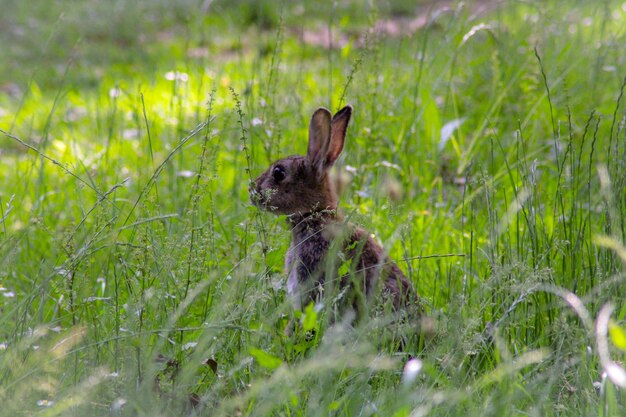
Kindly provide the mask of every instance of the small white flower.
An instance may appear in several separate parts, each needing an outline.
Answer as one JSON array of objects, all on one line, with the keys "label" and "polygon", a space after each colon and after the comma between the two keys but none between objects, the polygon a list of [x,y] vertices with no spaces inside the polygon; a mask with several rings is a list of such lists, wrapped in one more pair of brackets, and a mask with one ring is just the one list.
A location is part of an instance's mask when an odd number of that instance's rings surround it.
[{"label": "small white flower", "polygon": [[189,350],[195,348],[197,346],[197,342],[191,342],[184,344],[182,347],[183,350]]},{"label": "small white flower", "polygon": [[345,168],[346,171],[353,174],[357,174],[357,168],[349,165],[346,165]]},{"label": "small white flower", "polygon": [[415,381],[415,380],[421,371],[423,364],[421,360],[416,358],[412,358],[405,365],[402,376],[402,382],[406,385],[410,384]]},{"label": "small white flower", "polygon": [[176,81],[187,82],[189,78],[188,74],[183,72],[175,71],[170,71],[165,74],[165,76],[166,80],[171,81]]},{"label": "small white flower", "polygon": [[118,411],[122,409],[127,403],[127,400],[123,398],[118,398],[112,403],[111,408],[111,410],[114,411]]},{"label": "small white flower", "polygon": [[130,128],[128,129],[124,129],[122,133],[122,137],[127,140],[134,139],[138,138],[140,133],[139,129],[134,128]]},{"label": "small white flower", "polygon": [[63,268],[57,268],[56,271],[56,273],[63,277],[68,277],[70,273],[69,271]]},{"label": "small white flower", "polygon": [[51,407],[54,403],[54,401],[43,399],[42,400],[38,400],[36,404],[41,407]]},{"label": "small white flower", "polygon": [[194,176],[195,174],[193,171],[189,170],[183,170],[178,172],[177,171],[177,176],[185,178],[190,178]]},{"label": "small white flower", "polygon": [[117,98],[121,96],[122,92],[122,91],[120,88],[116,87],[109,89],[109,97],[112,98]]}]

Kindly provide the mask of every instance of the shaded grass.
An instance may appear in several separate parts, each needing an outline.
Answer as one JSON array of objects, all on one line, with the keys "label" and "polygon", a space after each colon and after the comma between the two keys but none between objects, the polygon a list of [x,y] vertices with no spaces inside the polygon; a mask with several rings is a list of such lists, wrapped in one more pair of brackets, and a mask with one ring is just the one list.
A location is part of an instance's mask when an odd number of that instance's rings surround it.
[{"label": "shaded grass", "polygon": [[[505,3],[484,14],[457,7],[432,17],[429,24],[409,37],[389,38],[372,33],[360,49],[355,41],[330,51],[299,42],[296,31],[313,25],[285,6],[271,31],[231,27],[241,11],[226,8],[195,17],[186,3],[177,3],[188,19],[162,17],[151,23],[141,6],[158,13],[162,4],[120,2],[121,26],[130,37],[128,53],[113,47],[122,58],[92,50],[93,55],[64,65],[60,75],[45,72],[47,58],[29,58],[44,68],[15,80],[24,90],[20,97],[0,96],[3,158],[10,162],[0,166],[3,240],[0,244],[3,295],[0,322],[0,396],[6,413],[161,415],[190,411],[188,394],[197,394],[200,415],[409,415],[412,411],[426,415],[620,415],[624,396],[601,375],[593,338],[557,289],[566,289],[578,295],[593,316],[609,300],[617,304],[616,321],[625,316],[623,267],[613,250],[594,244],[594,237],[607,234],[623,241],[624,163],[623,102],[623,52],[615,46],[625,35],[615,14],[625,18],[619,4],[568,3],[567,12],[557,3]],[[289,235],[283,219],[264,216],[248,204],[247,183],[275,157],[304,150],[308,114],[320,104],[336,109],[348,101],[356,111],[340,166],[353,176],[341,205],[355,220],[372,230],[411,278],[435,324],[435,336],[399,354],[380,342],[389,323],[384,319],[359,324],[356,329],[327,328],[321,317],[313,321],[318,335],[312,339],[302,328],[290,337],[283,331],[296,313],[285,298],[282,266]],[[137,54],[132,21],[150,34],[172,19],[172,39]],[[425,367],[416,384],[403,386],[400,373],[408,355],[420,356]],[[341,23],[341,9],[320,21],[333,30],[350,30],[350,23]],[[96,43],[84,32],[82,48],[118,43],[105,30]],[[183,50],[202,48],[223,30],[224,43],[212,40],[206,57],[192,58]],[[454,119],[464,120],[446,143],[441,142],[442,126]],[[100,65],[104,70],[87,84],[82,76],[86,63]],[[60,25],[60,30],[88,31],[79,7],[73,26]],[[352,25],[376,18],[377,10],[353,18]],[[465,254],[458,258],[419,258],[438,254]],[[16,20],[25,19],[25,12],[13,4]],[[390,192],[390,183],[399,185],[401,199]],[[44,52],[55,55],[54,42]]]}]

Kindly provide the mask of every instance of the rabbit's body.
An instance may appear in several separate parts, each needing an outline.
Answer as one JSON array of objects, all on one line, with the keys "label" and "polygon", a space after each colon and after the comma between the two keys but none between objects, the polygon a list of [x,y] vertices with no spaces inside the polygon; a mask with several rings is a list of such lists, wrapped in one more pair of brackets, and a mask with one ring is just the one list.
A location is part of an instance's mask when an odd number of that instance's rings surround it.
[{"label": "rabbit's body", "polygon": [[[383,250],[366,231],[347,222],[339,216],[331,212],[321,214],[316,212],[307,216],[291,216],[289,222],[292,227],[292,240],[285,259],[285,268],[288,273],[287,291],[298,308],[305,306],[310,302],[319,302],[324,294],[334,289],[340,292],[355,283],[358,287],[356,294],[362,294],[368,299],[375,293],[381,293],[384,301],[391,301],[395,309],[403,306],[411,292],[410,284],[398,266],[387,258]],[[355,307],[359,302],[353,294],[351,304]],[[343,275],[338,269],[345,264]],[[328,255],[335,256],[334,260],[329,260]],[[333,243],[338,245],[332,250]]]},{"label": "rabbit's body", "polygon": [[251,199],[254,204],[274,213],[287,215],[292,229],[292,241],[285,258],[285,265],[288,275],[287,290],[299,309],[312,302],[321,301],[324,296],[332,292],[336,299],[343,300],[342,307],[350,306],[358,310],[374,297],[381,297],[383,301],[390,301],[395,309],[400,309],[417,300],[409,282],[398,266],[389,259],[380,245],[364,230],[345,221],[337,212],[338,198],[328,172],[343,149],[347,127],[352,111],[351,106],[346,106],[333,117],[328,110],[320,108],[313,114],[309,129],[309,144],[306,156],[290,156],[274,162],[269,169],[259,176],[251,190]]}]

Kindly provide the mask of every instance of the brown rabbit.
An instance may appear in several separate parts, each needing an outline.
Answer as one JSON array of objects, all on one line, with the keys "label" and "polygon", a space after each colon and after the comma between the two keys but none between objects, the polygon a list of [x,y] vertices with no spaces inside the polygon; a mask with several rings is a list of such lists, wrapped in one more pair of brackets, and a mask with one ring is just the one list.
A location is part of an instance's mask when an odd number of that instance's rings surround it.
[{"label": "brown rabbit", "polygon": [[328,172],[343,150],[347,128],[352,112],[352,106],[346,106],[333,116],[326,108],[318,108],[310,120],[307,156],[289,156],[272,163],[268,170],[261,174],[250,188],[251,200],[256,206],[274,213],[287,215],[292,229],[292,241],[285,258],[285,266],[288,274],[287,291],[293,298],[297,308],[303,308],[311,302],[321,302],[323,295],[336,294],[338,299],[348,300],[338,303],[343,307],[357,308],[357,314],[375,297],[382,295],[382,301],[390,301],[393,308],[397,310],[407,307],[417,299],[408,280],[398,266],[387,257],[382,249],[366,231],[349,223],[337,212],[338,197]]}]

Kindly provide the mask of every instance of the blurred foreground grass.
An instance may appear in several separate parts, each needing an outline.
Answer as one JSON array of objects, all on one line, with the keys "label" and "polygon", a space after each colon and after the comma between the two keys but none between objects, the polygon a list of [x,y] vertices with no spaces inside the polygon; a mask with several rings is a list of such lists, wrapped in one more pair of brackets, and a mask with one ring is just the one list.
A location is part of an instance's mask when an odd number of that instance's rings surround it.
[{"label": "blurred foreground grass", "polygon": [[[5,415],[332,415],[623,415],[625,408],[618,368],[624,357],[625,290],[622,242],[626,242],[626,146],[624,124],[624,5],[619,2],[487,2],[416,4],[401,2],[215,2],[207,1],[21,2],[4,0],[0,36],[4,49],[0,63],[0,238],[0,414]],[[352,178],[340,204],[348,215],[374,232],[423,295],[435,334],[398,353],[381,337],[394,326],[382,319],[332,329],[311,309],[296,319],[317,330],[313,339],[302,329],[287,337],[284,330],[295,313],[284,295],[283,257],[290,237],[284,220],[259,213],[248,204],[247,183],[276,157],[304,151],[309,113],[321,104],[335,110],[348,101],[356,108],[340,170]],[[609,302],[615,307],[608,325],[614,368],[600,363],[604,327],[592,322]],[[416,380],[401,382],[403,366],[411,355],[424,365]]]}]

